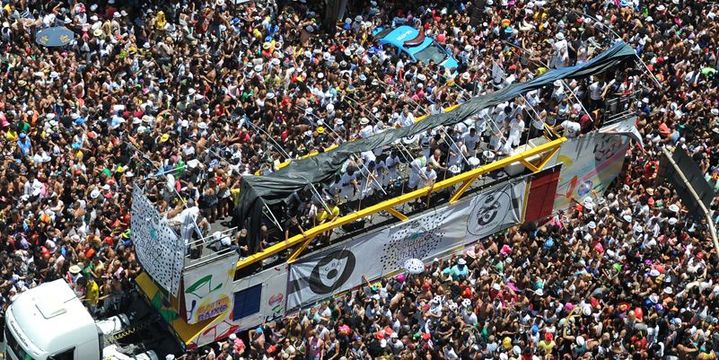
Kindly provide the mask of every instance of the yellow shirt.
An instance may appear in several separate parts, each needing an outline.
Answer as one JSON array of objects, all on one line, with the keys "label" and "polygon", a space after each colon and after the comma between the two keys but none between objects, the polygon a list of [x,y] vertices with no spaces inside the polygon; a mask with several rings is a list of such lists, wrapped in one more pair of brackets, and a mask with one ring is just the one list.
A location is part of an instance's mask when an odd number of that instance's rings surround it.
[{"label": "yellow shirt", "polygon": [[335,205],[330,207],[331,213],[331,217],[330,214],[324,209],[323,209],[318,213],[317,218],[318,223],[323,223],[327,221],[328,220],[333,220],[339,216],[340,212],[339,208]]},{"label": "yellow shirt", "polygon": [[99,287],[95,281],[89,281],[87,287],[86,296],[86,300],[88,304],[88,305],[95,306],[98,304],[99,298]]},{"label": "yellow shirt", "polygon": [[547,354],[551,353],[553,348],[556,344],[554,341],[548,342],[545,340],[543,340],[539,342],[538,347],[539,349],[543,350],[545,354]]},{"label": "yellow shirt", "polygon": [[8,130],[5,135],[6,139],[10,141],[17,141],[18,137],[18,135],[17,131],[13,130]]}]

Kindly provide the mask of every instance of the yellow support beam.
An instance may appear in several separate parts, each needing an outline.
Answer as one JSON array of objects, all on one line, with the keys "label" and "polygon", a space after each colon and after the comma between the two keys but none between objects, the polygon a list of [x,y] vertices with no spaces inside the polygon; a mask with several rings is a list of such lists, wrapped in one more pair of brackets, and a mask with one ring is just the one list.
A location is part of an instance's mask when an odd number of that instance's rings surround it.
[{"label": "yellow support beam", "polygon": [[536,173],[537,172],[540,170],[539,168],[527,160],[525,159],[521,159],[520,162],[531,171]]},{"label": "yellow support beam", "polygon": [[237,269],[241,269],[285,250],[301,244],[307,240],[325,232],[381,211],[387,211],[391,208],[428,195],[432,192],[440,191],[490,172],[503,168],[515,162],[554,150],[567,140],[564,136],[518,154],[504,158],[438,182],[431,186],[421,188],[343,216],[339,217],[332,221],[307,230],[302,234],[298,234],[284,241],[271,246],[262,251],[239,260],[237,264]]},{"label": "yellow support beam", "polygon": [[295,261],[307,247],[311,242],[314,238],[315,237],[310,237],[312,238],[309,238],[296,249],[293,252],[288,259],[288,263],[291,263]]},{"label": "yellow support beam", "polygon": [[467,180],[462,184],[460,188],[456,190],[454,194],[451,197],[449,201],[450,204],[454,204],[472,184],[473,183],[481,176],[477,175]]},{"label": "yellow support beam", "polygon": [[386,211],[401,221],[407,221],[409,218],[407,216],[393,208],[387,208]]},{"label": "yellow support beam", "polygon": [[561,147],[557,147],[553,149],[548,153],[544,155],[545,157],[540,162],[537,166],[539,170],[542,170],[549,162],[554,156],[554,155],[558,153]]}]

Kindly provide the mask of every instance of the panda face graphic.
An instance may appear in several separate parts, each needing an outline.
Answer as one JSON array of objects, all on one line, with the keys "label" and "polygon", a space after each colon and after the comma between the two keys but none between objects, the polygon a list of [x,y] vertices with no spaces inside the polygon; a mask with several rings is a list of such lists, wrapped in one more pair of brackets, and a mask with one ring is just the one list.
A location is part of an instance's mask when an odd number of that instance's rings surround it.
[{"label": "panda face graphic", "polygon": [[356,259],[353,253],[343,249],[334,251],[328,254],[315,265],[310,276],[309,283],[311,289],[314,293],[321,294],[327,294],[341,287],[350,277],[355,267]]}]

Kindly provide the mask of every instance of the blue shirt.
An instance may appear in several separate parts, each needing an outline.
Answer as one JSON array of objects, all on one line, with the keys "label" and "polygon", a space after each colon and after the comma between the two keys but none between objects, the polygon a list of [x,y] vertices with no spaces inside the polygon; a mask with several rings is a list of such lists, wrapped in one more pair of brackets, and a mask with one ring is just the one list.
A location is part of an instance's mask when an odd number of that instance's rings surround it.
[{"label": "blue shirt", "polygon": [[27,155],[30,151],[31,146],[31,142],[29,138],[25,137],[23,140],[22,138],[17,140],[17,144],[21,151],[23,155]]}]

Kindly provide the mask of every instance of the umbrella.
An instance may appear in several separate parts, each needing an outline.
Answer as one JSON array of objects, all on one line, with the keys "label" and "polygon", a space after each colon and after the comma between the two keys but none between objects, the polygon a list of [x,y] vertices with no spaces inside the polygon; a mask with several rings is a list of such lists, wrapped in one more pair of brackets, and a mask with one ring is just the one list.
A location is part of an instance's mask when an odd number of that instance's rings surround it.
[{"label": "umbrella", "polygon": [[405,261],[403,267],[411,274],[419,274],[423,272],[424,272],[424,264],[421,260],[414,258],[410,258]]},{"label": "umbrella", "polygon": [[37,32],[36,37],[36,42],[41,45],[48,47],[59,47],[67,45],[73,40],[75,36],[74,32],[62,26],[57,27],[52,27],[43,29]]}]

